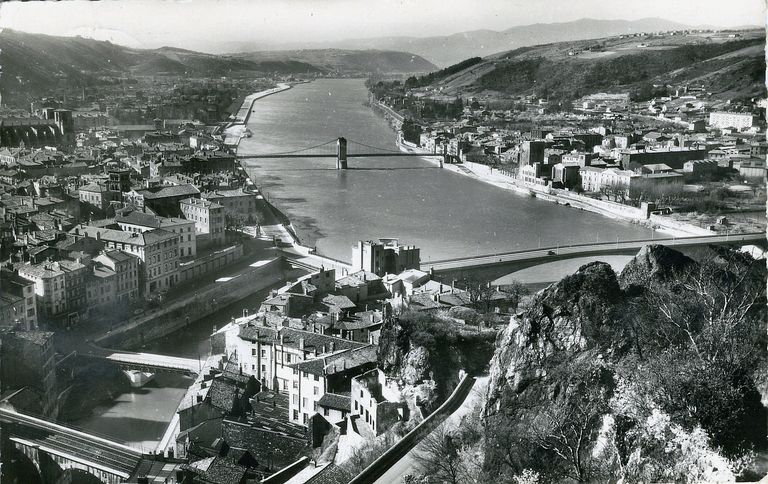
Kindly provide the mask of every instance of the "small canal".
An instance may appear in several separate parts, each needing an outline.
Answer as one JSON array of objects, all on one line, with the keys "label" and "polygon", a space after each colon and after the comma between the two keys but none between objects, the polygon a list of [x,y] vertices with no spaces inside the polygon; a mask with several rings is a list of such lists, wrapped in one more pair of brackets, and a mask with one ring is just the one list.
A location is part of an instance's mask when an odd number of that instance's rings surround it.
[{"label": "small canal", "polygon": [[[153,380],[141,388],[132,389],[120,395],[108,404],[97,406],[89,416],[69,423],[85,431],[113,439],[146,451],[154,450],[163,434],[186,390],[192,382],[194,378],[170,373],[158,373]],[[230,322],[233,317],[241,317],[244,307],[253,312],[268,295],[270,290],[280,286],[276,285],[256,292],[244,299],[161,339],[152,342],[143,347],[140,351],[189,358],[205,359],[211,354],[210,337],[214,327],[219,328]]]}]

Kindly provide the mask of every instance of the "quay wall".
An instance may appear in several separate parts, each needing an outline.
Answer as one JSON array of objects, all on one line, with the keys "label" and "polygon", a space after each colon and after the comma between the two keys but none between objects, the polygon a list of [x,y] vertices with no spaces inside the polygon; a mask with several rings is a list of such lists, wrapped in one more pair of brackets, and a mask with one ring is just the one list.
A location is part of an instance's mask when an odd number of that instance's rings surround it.
[{"label": "quay wall", "polygon": [[226,281],[217,282],[197,291],[195,295],[184,300],[172,303],[167,307],[124,325],[95,339],[94,343],[103,347],[118,347],[124,349],[135,349],[152,340],[163,337],[238,301],[257,291],[282,282],[285,278],[285,266],[282,258],[276,258],[258,267],[254,267]]},{"label": "quay wall", "polygon": [[180,263],[179,266],[179,283],[186,282],[234,263],[243,256],[243,247],[241,243],[233,246],[227,247],[213,252],[202,257],[198,257],[192,260]]}]

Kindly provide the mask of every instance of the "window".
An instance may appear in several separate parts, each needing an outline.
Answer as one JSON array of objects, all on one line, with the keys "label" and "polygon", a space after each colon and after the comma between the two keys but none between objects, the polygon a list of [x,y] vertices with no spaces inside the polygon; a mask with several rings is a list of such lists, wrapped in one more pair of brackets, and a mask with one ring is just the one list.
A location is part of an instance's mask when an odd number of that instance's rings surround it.
[{"label": "window", "polygon": [[308,417],[307,413],[303,413],[303,423],[306,424],[308,419]]},{"label": "window", "polygon": [[262,372],[266,372],[266,365],[261,365],[261,370]]},{"label": "window", "polygon": [[257,352],[257,351],[254,347],[252,350],[252,356],[256,356]]},{"label": "window", "polygon": [[314,375],[314,381],[319,381],[319,375]]},{"label": "window", "polygon": [[317,402],[313,402],[313,411],[315,411],[316,413],[317,409]]},{"label": "window", "polygon": [[318,387],[314,387],[313,390],[313,395],[318,395],[319,393],[319,389]]},{"label": "window", "polygon": [[323,411],[323,415],[325,416],[329,416],[329,410],[328,408],[324,408]]},{"label": "window", "polygon": [[302,408],[306,408],[308,404],[308,401],[306,397],[303,397],[302,400]]},{"label": "window", "polygon": [[293,410],[293,420],[298,420],[298,410]]},{"label": "window", "polygon": [[266,350],[262,349],[261,352],[261,357],[264,358],[266,357]]},{"label": "window", "polygon": [[293,387],[294,389],[298,389],[298,381],[295,381],[294,379],[293,383]]},{"label": "window", "polygon": [[296,394],[292,395],[292,402],[295,406],[296,405],[298,404],[298,395],[294,395]]}]

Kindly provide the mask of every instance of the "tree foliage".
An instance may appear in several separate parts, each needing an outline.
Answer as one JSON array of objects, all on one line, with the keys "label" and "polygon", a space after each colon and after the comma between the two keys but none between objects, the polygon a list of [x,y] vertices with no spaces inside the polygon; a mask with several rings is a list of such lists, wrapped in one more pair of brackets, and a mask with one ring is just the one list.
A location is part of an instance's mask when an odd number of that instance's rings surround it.
[{"label": "tree foliage", "polygon": [[[642,286],[635,282],[615,293],[612,303],[598,288],[584,289],[578,294],[595,294],[593,306],[605,308],[590,315],[589,311],[551,313],[551,318],[568,317],[580,319],[580,333],[587,337],[584,349],[574,352],[557,351],[539,360],[540,374],[510,397],[499,411],[487,420],[487,473],[517,476],[528,470],[537,473],[544,482],[568,480],[585,483],[619,477],[628,482],[682,481],[691,482],[731,479],[744,474],[755,451],[768,448],[765,431],[768,421],[768,413],[761,403],[758,388],[767,363],[765,264],[734,250],[713,247],[697,260],[665,268],[665,277],[645,275]],[[557,292],[571,292],[576,290],[561,280]],[[554,339],[539,344],[555,344]]]}]

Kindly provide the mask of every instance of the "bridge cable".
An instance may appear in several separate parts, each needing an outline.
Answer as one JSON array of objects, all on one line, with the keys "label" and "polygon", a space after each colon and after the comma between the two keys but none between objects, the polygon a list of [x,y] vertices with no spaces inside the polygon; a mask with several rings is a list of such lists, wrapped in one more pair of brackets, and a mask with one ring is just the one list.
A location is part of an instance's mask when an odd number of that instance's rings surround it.
[{"label": "bridge cable", "polygon": [[401,153],[401,151],[400,150],[384,148],[373,146],[363,143],[351,140],[349,140],[349,143],[380,151],[395,153]]},{"label": "bridge cable", "polygon": [[285,155],[296,154],[302,152],[308,151],[328,145],[336,142],[336,139],[312,146],[302,148],[290,151],[269,153],[263,154],[244,155],[243,157],[256,156],[264,157],[278,155]]}]

